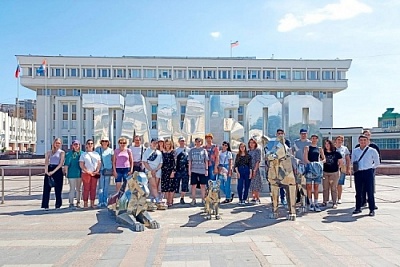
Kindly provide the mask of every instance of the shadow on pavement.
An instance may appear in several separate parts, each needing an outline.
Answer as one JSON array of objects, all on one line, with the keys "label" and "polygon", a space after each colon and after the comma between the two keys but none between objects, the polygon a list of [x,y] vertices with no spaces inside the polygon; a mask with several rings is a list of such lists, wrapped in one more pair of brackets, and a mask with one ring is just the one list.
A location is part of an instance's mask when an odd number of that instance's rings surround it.
[{"label": "shadow on pavement", "polygon": [[249,218],[233,222],[219,229],[207,231],[206,233],[213,234],[218,234],[221,236],[230,236],[247,231],[248,230],[252,230],[269,226],[274,225],[281,222],[286,221],[286,217],[282,217],[278,219],[269,219],[270,210],[267,206],[263,205],[257,206],[247,206],[235,209],[230,213],[235,214],[245,212],[253,213],[253,215]]},{"label": "shadow on pavement", "polygon": [[322,223],[326,223],[341,222],[345,223],[354,222],[361,218],[366,217],[368,217],[369,211],[368,209],[364,210],[362,213],[355,215],[352,214],[353,210],[354,212],[354,207],[350,207],[352,208],[342,209],[330,209],[326,210],[327,214],[327,216],[323,217]]},{"label": "shadow on pavement", "polygon": [[108,234],[110,233],[119,234],[123,232],[123,230],[118,229],[119,227],[126,228],[126,227],[120,225],[115,221],[115,217],[111,216],[108,210],[109,209],[100,209],[96,214],[97,223],[96,223],[92,226],[89,228],[90,232],[88,235],[99,234]]},{"label": "shadow on pavement", "polygon": [[47,211],[41,208],[41,209],[32,210],[20,211],[10,212],[0,213],[0,215],[13,216],[23,215],[26,216],[32,216],[45,215],[58,214],[69,213],[74,212],[72,213],[89,211],[92,209],[82,209],[84,208],[76,209],[71,209],[67,207],[62,207],[59,209],[51,208]]},{"label": "shadow on pavement", "polygon": [[192,215],[189,215],[189,219],[187,223],[183,225],[179,226],[182,227],[196,227],[202,223],[206,221],[208,221],[204,218],[205,214],[204,211],[202,211]]}]

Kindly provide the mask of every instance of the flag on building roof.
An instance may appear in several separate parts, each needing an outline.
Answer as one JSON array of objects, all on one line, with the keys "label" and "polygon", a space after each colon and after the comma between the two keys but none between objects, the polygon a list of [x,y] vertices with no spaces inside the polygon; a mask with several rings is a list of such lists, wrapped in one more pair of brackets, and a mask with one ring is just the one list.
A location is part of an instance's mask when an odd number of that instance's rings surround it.
[{"label": "flag on building roof", "polygon": [[239,46],[239,41],[236,41],[231,43],[231,48],[238,46]]},{"label": "flag on building roof", "polygon": [[37,70],[37,74],[44,74],[46,72],[46,68],[47,62],[45,58],[42,62],[42,63],[38,69]]},{"label": "flag on building roof", "polygon": [[18,78],[20,74],[20,66],[18,63],[15,73],[15,78]]}]

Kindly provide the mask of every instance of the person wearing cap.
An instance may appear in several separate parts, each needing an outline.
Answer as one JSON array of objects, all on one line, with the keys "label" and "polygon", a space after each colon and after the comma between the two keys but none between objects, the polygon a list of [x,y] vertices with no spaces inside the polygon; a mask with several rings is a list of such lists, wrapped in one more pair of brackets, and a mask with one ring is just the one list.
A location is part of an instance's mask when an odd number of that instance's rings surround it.
[{"label": "person wearing cap", "polygon": [[164,145],[165,147],[165,142],[164,138],[160,137],[159,139],[158,137],[157,149],[161,152],[163,152],[165,148]]},{"label": "person wearing cap", "polygon": [[81,143],[77,140],[72,141],[72,149],[66,154],[64,166],[64,171],[65,175],[68,180],[70,188],[69,193],[69,208],[72,209],[74,208],[74,197],[76,196],[77,203],[75,207],[80,208],[81,190],[82,179],[81,178],[81,169],[79,165],[79,160],[81,153]]},{"label": "person wearing cap", "polygon": [[[322,171],[322,166],[321,164],[325,163],[325,159],[324,150],[318,146],[318,139],[319,139],[317,135],[313,134],[311,137],[311,145],[304,147],[304,153],[303,157],[306,164],[306,184],[307,196],[310,203],[309,207],[309,211],[313,211],[320,212],[321,210],[318,203],[319,187],[322,181],[323,172]],[[308,173],[310,173],[312,168],[315,176],[310,179]],[[314,203],[312,200],[312,191],[314,194]]]},{"label": "person wearing cap", "polygon": [[191,149],[186,146],[186,141],[184,137],[179,137],[178,139],[179,145],[180,146],[175,149],[176,171],[175,175],[176,181],[176,187],[175,192],[178,194],[181,188],[180,199],[180,204],[185,204],[184,198],[186,193],[189,192],[189,184],[188,161],[188,155],[190,150]]},{"label": "person wearing cap", "polygon": [[111,176],[111,172],[113,172],[113,165],[112,160],[114,153],[113,149],[109,148],[110,142],[108,138],[102,138],[100,142],[100,146],[96,148],[96,152],[100,155],[101,159],[101,163],[100,176],[98,187],[98,195],[99,207],[107,207],[108,195],[109,188]]},{"label": "person wearing cap", "polygon": [[158,193],[158,187],[161,176],[161,168],[163,163],[163,159],[162,154],[159,150],[157,150],[158,141],[155,137],[151,141],[150,147],[144,152],[143,157],[143,162],[149,181],[151,195],[151,199],[157,203],[160,203],[160,199]]},{"label": "person wearing cap", "polygon": [[200,184],[201,194],[202,200],[204,203],[205,195],[205,186],[208,181],[209,161],[208,153],[204,147],[202,147],[203,140],[198,137],[195,140],[195,147],[191,148],[188,158],[189,164],[189,170],[190,182],[192,189],[192,200],[191,204],[192,206],[196,204],[196,188],[197,184]]},{"label": "person wearing cap", "polygon": [[215,180],[216,174],[218,173],[219,155],[219,149],[217,145],[212,143],[213,138],[213,134],[208,132],[205,136],[206,145],[205,143],[204,147],[208,154],[209,161],[208,162],[208,174],[207,176],[208,180]]}]

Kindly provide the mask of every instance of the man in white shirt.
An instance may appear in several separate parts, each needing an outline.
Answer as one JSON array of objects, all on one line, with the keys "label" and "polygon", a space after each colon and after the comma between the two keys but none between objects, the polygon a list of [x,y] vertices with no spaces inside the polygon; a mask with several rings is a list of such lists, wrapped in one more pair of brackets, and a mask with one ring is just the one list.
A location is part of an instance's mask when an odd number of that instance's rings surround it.
[{"label": "man in white shirt", "polygon": [[374,169],[380,164],[379,155],[376,149],[368,146],[368,139],[366,135],[362,135],[358,138],[360,146],[353,150],[351,159],[354,167],[354,162],[357,161],[358,163],[358,171],[354,172],[354,176],[356,195],[356,206],[353,214],[361,213],[362,201],[363,187],[366,190],[368,198],[369,216],[375,216],[375,212],[374,183]]}]

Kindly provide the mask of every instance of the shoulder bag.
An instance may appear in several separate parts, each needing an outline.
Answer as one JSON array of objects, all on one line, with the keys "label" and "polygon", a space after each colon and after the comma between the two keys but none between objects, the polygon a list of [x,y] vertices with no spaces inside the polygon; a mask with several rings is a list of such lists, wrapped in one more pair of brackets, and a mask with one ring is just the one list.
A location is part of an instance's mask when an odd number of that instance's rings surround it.
[{"label": "shoulder bag", "polygon": [[353,171],[354,173],[358,171],[359,171],[359,162],[363,157],[367,151],[369,147],[367,146],[358,160],[353,161],[352,165],[353,167]]},{"label": "shoulder bag", "polygon": [[101,148],[100,149],[100,154],[102,166],[101,174],[104,176],[111,176],[113,175],[113,171],[112,167],[111,169],[104,168],[104,163],[102,155],[103,152]]}]

